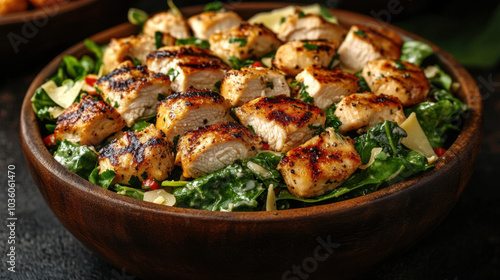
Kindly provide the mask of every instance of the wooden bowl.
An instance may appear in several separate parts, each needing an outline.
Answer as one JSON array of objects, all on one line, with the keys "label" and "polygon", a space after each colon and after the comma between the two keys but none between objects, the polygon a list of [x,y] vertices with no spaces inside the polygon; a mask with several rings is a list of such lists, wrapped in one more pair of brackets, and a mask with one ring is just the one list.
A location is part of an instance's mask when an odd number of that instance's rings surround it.
[{"label": "wooden bowl", "polygon": [[[33,177],[47,203],[64,226],[81,242],[93,252],[117,267],[145,279],[307,279],[349,279],[365,273],[388,257],[408,248],[433,230],[445,217],[455,204],[471,176],[472,166],[479,150],[482,132],[482,100],[475,82],[462,66],[450,55],[430,44],[439,56],[443,66],[461,86],[458,95],[470,108],[463,125],[463,130],[445,154],[435,164],[435,168],[411,179],[364,196],[332,204],[273,212],[245,212],[239,213],[213,212],[162,206],[122,196],[94,185],[67,170],[54,160],[43,144],[37,119],[31,107],[30,99],[35,91],[56,69],[64,54],[82,55],[85,51],[81,42],[57,57],[38,75],[27,92],[22,109],[20,130],[23,150]],[[138,30],[129,24],[123,24],[91,38],[102,45],[112,37],[126,36]],[[334,14],[343,25],[374,23],[373,18],[335,9]],[[246,16],[259,11],[280,7],[284,4],[262,3],[241,3],[233,9]],[[425,40],[393,26],[386,26],[406,38]],[[186,16],[201,11],[201,6],[184,9]]]}]

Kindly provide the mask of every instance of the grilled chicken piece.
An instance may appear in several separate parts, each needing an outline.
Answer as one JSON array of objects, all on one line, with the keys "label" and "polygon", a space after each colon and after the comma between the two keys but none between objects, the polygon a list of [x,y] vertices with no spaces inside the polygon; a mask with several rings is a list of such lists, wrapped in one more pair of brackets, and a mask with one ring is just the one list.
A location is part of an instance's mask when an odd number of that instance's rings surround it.
[{"label": "grilled chicken piece", "polygon": [[153,178],[159,181],[165,180],[174,168],[174,157],[173,148],[164,137],[163,133],[152,124],[140,132],[127,131],[120,134],[120,136],[104,147],[99,152],[99,172],[102,173],[108,170],[113,170],[116,174],[112,183],[128,184],[133,175],[142,181],[148,178]]},{"label": "grilled chicken piece", "polygon": [[314,98],[314,104],[324,111],[334,103],[338,102],[343,98],[358,91],[359,87],[357,83],[360,80],[356,76],[342,71],[337,68],[330,70],[313,66],[309,66],[296,76],[296,80],[304,86],[310,97]]},{"label": "grilled chicken piece", "polygon": [[[156,50],[156,44],[154,36],[143,34],[135,36],[131,36],[118,39],[112,39],[105,51],[103,55],[103,62],[107,71],[111,71],[117,68],[119,64],[125,61],[130,60],[130,61],[139,60],[142,65],[145,65],[147,61],[147,55],[155,50]],[[163,34],[162,40],[162,44],[166,46],[175,45],[175,38],[167,34]]]},{"label": "grilled chicken piece", "polygon": [[154,37],[157,31],[168,34],[175,38],[180,39],[187,38],[191,36],[188,24],[184,17],[181,15],[176,15],[169,11],[165,12],[161,12],[154,15],[146,21],[143,27],[143,33]]},{"label": "grilled chicken piece", "polygon": [[215,56],[209,51],[195,46],[187,45],[183,46],[172,46],[164,47],[148,55],[148,68],[152,71],[169,75],[172,82],[171,87],[174,92],[183,92],[192,87],[199,89],[214,89],[216,84],[221,81],[225,73],[229,68],[222,60]]},{"label": "grilled chicken piece", "polygon": [[426,98],[430,88],[429,82],[426,77],[421,68],[409,62],[389,60],[382,59],[368,62],[363,69],[362,75],[372,91],[376,94],[383,94],[397,97],[404,106],[411,106],[423,102]]},{"label": "grilled chicken piece", "polygon": [[125,125],[124,121],[116,110],[105,102],[95,100],[86,94],[79,103],[74,103],[67,108],[57,119],[57,125],[54,132],[57,139],[61,140],[65,140],[82,145],[89,145],[93,146],[98,144],[110,135],[122,129]]},{"label": "grilled chicken piece", "polygon": [[382,94],[378,95],[371,93],[357,93],[348,96],[342,99],[337,106],[335,114],[343,124],[339,128],[340,133],[344,134],[349,131],[359,129],[358,132],[364,132],[370,127],[380,122],[387,120],[401,124],[406,119],[401,102],[396,97],[384,95]]},{"label": "grilled chicken piece", "polygon": [[261,24],[255,24],[243,23],[238,26],[222,32],[212,34],[209,41],[210,43],[210,49],[218,56],[223,59],[226,63],[230,63],[229,58],[234,57],[240,60],[245,60],[250,58],[261,57],[277,49],[282,43],[271,30]]},{"label": "grilled chicken piece", "polygon": [[235,27],[244,21],[240,17],[237,13],[230,11],[220,11],[216,12],[212,11],[207,11],[193,16],[188,19],[189,25],[193,31],[195,37],[203,39],[208,40],[212,34],[225,31]]},{"label": "grilled chicken piece", "polygon": [[304,16],[300,13],[294,13],[296,14],[289,15],[281,25],[277,33],[278,38],[283,41],[312,40],[335,40],[342,42],[348,32],[343,26],[325,21],[320,15],[308,14]]},{"label": "grilled chicken piece", "polygon": [[272,64],[278,69],[284,72],[288,76],[294,76],[301,72],[305,67],[310,65],[318,67],[327,67],[330,65],[336,54],[336,50],[338,46],[338,41],[292,41],[279,46]]},{"label": "grilled chicken piece", "polygon": [[222,96],[215,92],[208,90],[198,90],[193,88],[184,93],[174,93],[158,104],[156,127],[164,132],[169,141],[173,142],[175,137],[184,135],[187,132],[202,126],[209,125],[231,121],[232,119],[229,113],[229,104]]},{"label": "grilled chicken piece", "polygon": [[338,187],[350,177],[361,164],[361,160],[349,138],[345,139],[331,128],[327,128],[325,133],[319,135],[314,137],[302,145],[291,150],[281,160],[277,168],[282,175],[289,191],[294,195],[300,197],[312,197],[321,195]]},{"label": "grilled chicken piece", "polygon": [[290,89],[286,81],[285,77],[278,72],[264,67],[255,67],[247,68],[245,67],[240,70],[229,70],[222,81],[220,89],[221,95],[231,102],[231,106],[240,106],[244,103],[259,97],[283,95],[290,96]]},{"label": "grilled chicken piece", "polygon": [[100,91],[104,100],[116,109],[130,128],[135,122],[139,118],[154,114],[158,103],[158,97],[162,95],[167,96],[171,94],[170,81],[168,77],[164,75],[150,72],[145,66],[133,66],[131,62],[127,61],[122,64],[115,70],[99,79],[96,84]]},{"label": "grilled chicken piece", "polygon": [[255,156],[258,151],[263,147],[260,138],[252,133],[249,129],[235,122],[229,122],[202,127],[189,132],[180,138],[178,142],[176,159],[175,163],[182,166],[184,177],[191,177],[196,178],[213,172],[223,168],[233,163],[238,159],[242,159]]},{"label": "grilled chicken piece", "polygon": [[270,149],[279,152],[285,152],[303,143],[311,138],[318,128],[323,127],[326,119],[324,112],[315,105],[307,104],[300,100],[281,95],[273,98],[267,97],[263,97],[250,101],[235,109],[235,113],[242,124],[253,129],[255,133],[268,143]]},{"label": "grilled chicken piece", "polygon": [[394,32],[390,30],[372,26],[370,27],[357,25],[353,25],[349,31],[345,40],[340,46],[338,50],[340,58],[341,65],[347,71],[356,73],[363,69],[363,68],[367,62],[383,58],[392,59],[399,59],[403,42],[399,36]]}]

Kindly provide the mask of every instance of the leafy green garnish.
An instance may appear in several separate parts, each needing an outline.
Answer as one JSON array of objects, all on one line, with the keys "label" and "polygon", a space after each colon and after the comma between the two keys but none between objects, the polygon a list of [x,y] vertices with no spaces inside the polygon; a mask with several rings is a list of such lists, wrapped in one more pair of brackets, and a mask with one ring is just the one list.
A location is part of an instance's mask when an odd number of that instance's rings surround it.
[{"label": "leafy green garnish", "polygon": [[145,11],[135,8],[130,8],[128,11],[127,18],[128,16],[128,21],[134,25],[142,27],[145,23],[149,17],[147,13]]},{"label": "leafy green garnish", "polygon": [[438,71],[437,73],[434,77],[428,78],[430,83],[439,88],[444,89],[448,91],[451,89],[452,82],[453,82],[451,77],[444,71],[443,71],[439,65],[434,65],[435,69],[436,67]]},{"label": "leafy green garnish", "polygon": [[331,127],[334,128],[335,132],[340,133],[338,129],[342,124],[342,123],[336,115],[334,114],[336,109],[336,104],[333,104],[324,111],[325,113],[326,119],[325,124],[325,128]]},{"label": "leafy green garnish", "polygon": [[402,138],[407,136],[406,132],[394,122],[384,121],[370,128],[367,133],[357,137],[354,145],[360,156],[363,164],[366,164],[370,158],[372,149],[379,147],[383,147],[383,152],[395,157],[400,157],[404,155],[404,151],[405,149],[400,142]]},{"label": "leafy green garnish", "polygon": [[176,45],[193,45],[202,48],[206,49],[210,49],[210,46],[209,41],[194,37],[189,37],[191,38],[177,39],[176,41]]},{"label": "leafy green garnish", "polygon": [[271,90],[274,89],[274,85],[273,81],[270,81],[266,83],[266,88],[270,88]]},{"label": "leafy green garnish", "polygon": [[365,32],[361,30],[357,30],[353,32],[355,33],[353,34],[355,34],[364,38],[367,38],[367,36]]},{"label": "leafy green garnish", "polygon": [[106,48],[106,46],[100,46],[96,44],[96,43],[89,39],[85,39],[84,42],[86,48],[94,54],[96,58],[94,72],[93,70],[93,74],[98,74],[102,64],[103,54]]},{"label": "leafy green garnish", "polygon": [[395,61],[395,67],[398,71],[399,70],[405,71],[406,69],[406,68],[403,63],[399,61]]},{"label": "leafy green garnish", "polygon": [[170,79],[172,82],[176,80],[175,79],[179,76],[179,72],[174,68],[170,68],[166,74]]},{"label": "leafy green garnish", "polygon": [[74,144],[66,140],[63,140],[54,154],[54,158],[67,169],[75,173],[81,177],[87,179],[97,165],[98,155],[90,147]]},{"label": "leafy green garnish", "polygon": [[220,80],[218,81],[214,84],[214,91],[219,92],[220,92],[221,83],[222,81]]},{"label": "leafy green garnish", "polygon": [[31,100],[33,109],[36,114],[40,120],[45,121],[54,122],[55,120],[50,113],[51,108],[54,108],[59,107],[48,95],[43,88],[39,87],[35,92]]},{"label": "leafy green garnish", "polygon": [[99,175],[99,170],[97,166],[91,173],[89,176],[88,180],[93,183],[104,188],[104,189],[108,189],[116,175],[116,173],[112,170],[107,170],[100,174]]},{"label": "leafy green garnish", "polygon": [[371,92],[371,90],[368,84],[362,75],[362,71],[358,71],[360,72],[356,73],[356,78],[357,76],[359,80],[358,82],[359,92]]},{"label": "leafy green garnish", "polygon": [[298,14],[298,18],[302,18],[306,17],[306,14],[302,11],[301,10]]},{"label": "leafy green garnish", "polygon": [[243,47],[244,46],[247,44],[247,40],[246,38],[242,38],[232,37],[230,38],[229,38],[228,42],[232,44],[233,43],[239,43],[239,47]]},{"label": "leafy green garnish", "polygon": [[228,60],[233,68],[238,70],[244,67],[248,67],[252,65],[252,64],[256,62],[255,60],[245,60],[243,61],[237,58],[237,57],[232,56],[228,58]]},{"label": "leafy green garnish", "polygon": [[143,131],[146,128],[152,124],[144,120],[142,121],[136,121],[132,127],[130,127],[130,130],[137,132]]},{"label": "leafy green garnish", "polygon": [[314,50],[318,49],[318,45],[309,43],[310,42],[306,42],[303,46],[308,50]]},{"label": "leafy green garnish", "polygon": [[252,125],[247,125],[247,127],[252,133],[252,134],[256,135],[256,133]]},{"label": "leafy green garnish", "polygon": [[[284,187],[282,179],[276,168],[281,156],[266,152],[259,154],[253,158],[242,160],[223,169],[196,179],[190,182],[184,187],[178,188],[173,191],[180,206],[207,210],[218,211],[223,210],[244,211],[257,210],[261,209],[264,202],[263,195],[271,183],[276,187],[280,186]],[[254,172],[246,166],[249,161],[259,165],[269,172],[266,177]]]},{"label": "leafy green garnish", "polygon": [[404,41],[401,51],[401,55],[400,60],[409,62],[414,64],[420,66],[424,59],[433,54],[433,50],[428,44],[418,41]]},{"label": "leafy green garnish", "polygon": [[323,18],[325,20],[328,22],[332,23],[336,23],[338,22],[337,18],[333,16],[328,8],[323,5],[320,5],[320,14]]},{"label": "leafy green garnish", "polygon": [[[299,93],[300,99],[306,103],[313,104],[314,104],[314,98],[310,96],[308,92],[307,91],[308,86],[302,84]],[[300,82],[299,84],[301,84]]]},{"label": "leafy green garnish", "polygon": [[141,200],[143,200],[144,195],[144,191],[140,189],[124,186],[119,184],[115,184],[113,187],[116,192],[121,195],[127,196],[133,198]]},{"label": "leafy green garnish", "polygon": [[216,2],[212,2],[205,5],[204,10],[205,11],[210,11],[217,12],[222,10],[223,8],[223,3],[219,1],[214,1]]},{"label": "leafy green garnish", "polygon": [[458,131],[460,128],[460,121],[461,117],[468,109],[467,105],[465,104],[459,99],[453,96],[449,91],[443,90],[433,90],[432,95],[437,102],[426,101],[406,109],[404,113],[408,116],[413,112],[415,112],[420,125],[425,133],[432,147],[442,147],[447,139],[447,133],[454,130]]},{"label": "leafy green garnish", "polygon": [[163,39],[163,33],[160,31],[156,31],[155,34],[155,45],[156,49],[158,49],[164,46],[163,41],[162,43]]}]

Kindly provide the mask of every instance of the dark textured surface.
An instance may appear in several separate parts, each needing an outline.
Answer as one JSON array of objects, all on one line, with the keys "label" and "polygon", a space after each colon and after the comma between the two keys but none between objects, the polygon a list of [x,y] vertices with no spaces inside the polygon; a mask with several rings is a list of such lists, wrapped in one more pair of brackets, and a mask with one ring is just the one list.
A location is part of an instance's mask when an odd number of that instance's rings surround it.
[{"label": "dark textured surface", "polygon": [[[500,191],[499,187],[500,147],[500,69],[495,70],[471,70],[485,98],[484,103],[484,141],[471,179],[461,198],[450,214],[434,232],[409,250],[394,257],[380,266],[367,277],[368,279],[498,279],[500,275],[500,224],[498,220],[500,213]],[[0,226],[1,261],[0,268],[0,279],[135,279],[131,275],[102,261],[87,250],[62,227],[45,203],[33,182],[23,159],[18,137],[19,115],[22,100],[31,80],[52,57],[48,57],[26,67],[26,71],[5,76],[0,79],[0,178],[3,186],[0,190],[0,218],[3,224],[7,224],[7,166],[13,164],[16,168],[16,215],[17,219],[16,236],[16,273],[8,272],[6,262],[8,231],[6,226]]]}]

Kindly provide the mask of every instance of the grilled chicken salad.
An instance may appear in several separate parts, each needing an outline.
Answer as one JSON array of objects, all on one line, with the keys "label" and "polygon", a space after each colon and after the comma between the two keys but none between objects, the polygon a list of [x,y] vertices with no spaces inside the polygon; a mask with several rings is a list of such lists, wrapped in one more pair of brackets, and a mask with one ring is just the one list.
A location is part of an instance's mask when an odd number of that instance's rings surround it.
[{"label": "grilled chicken salad", "polygon": [[112,39],[107,46],[99,46],[87,39],[84,43],[92,54],[79,57],[65,56],[56,74],[37,90],[32,99],[33,109],[43,124],[44,142],[56,160],[68,169],[95,184],[123,195],[159,204],[217,211],[271,211],[329,203],[363,195],[403,180],[432,167],[432,163],[445,152],[452,132],[460,129],[458,120],[467,109],[466,105],[452,94],[459,86],[440,67],[431,47],[423,42],[402,40],[394,31],[377,27],[358,25],[345,28],[323,6],[288,7],[257,15],[246,21],[234,12],[225,10],[220,2],[209,3],[203,12],[186,19],[170,1],[171,10],[150,16],[133,8],[129,13],[129,20],[143,28],[141,34]]}]

